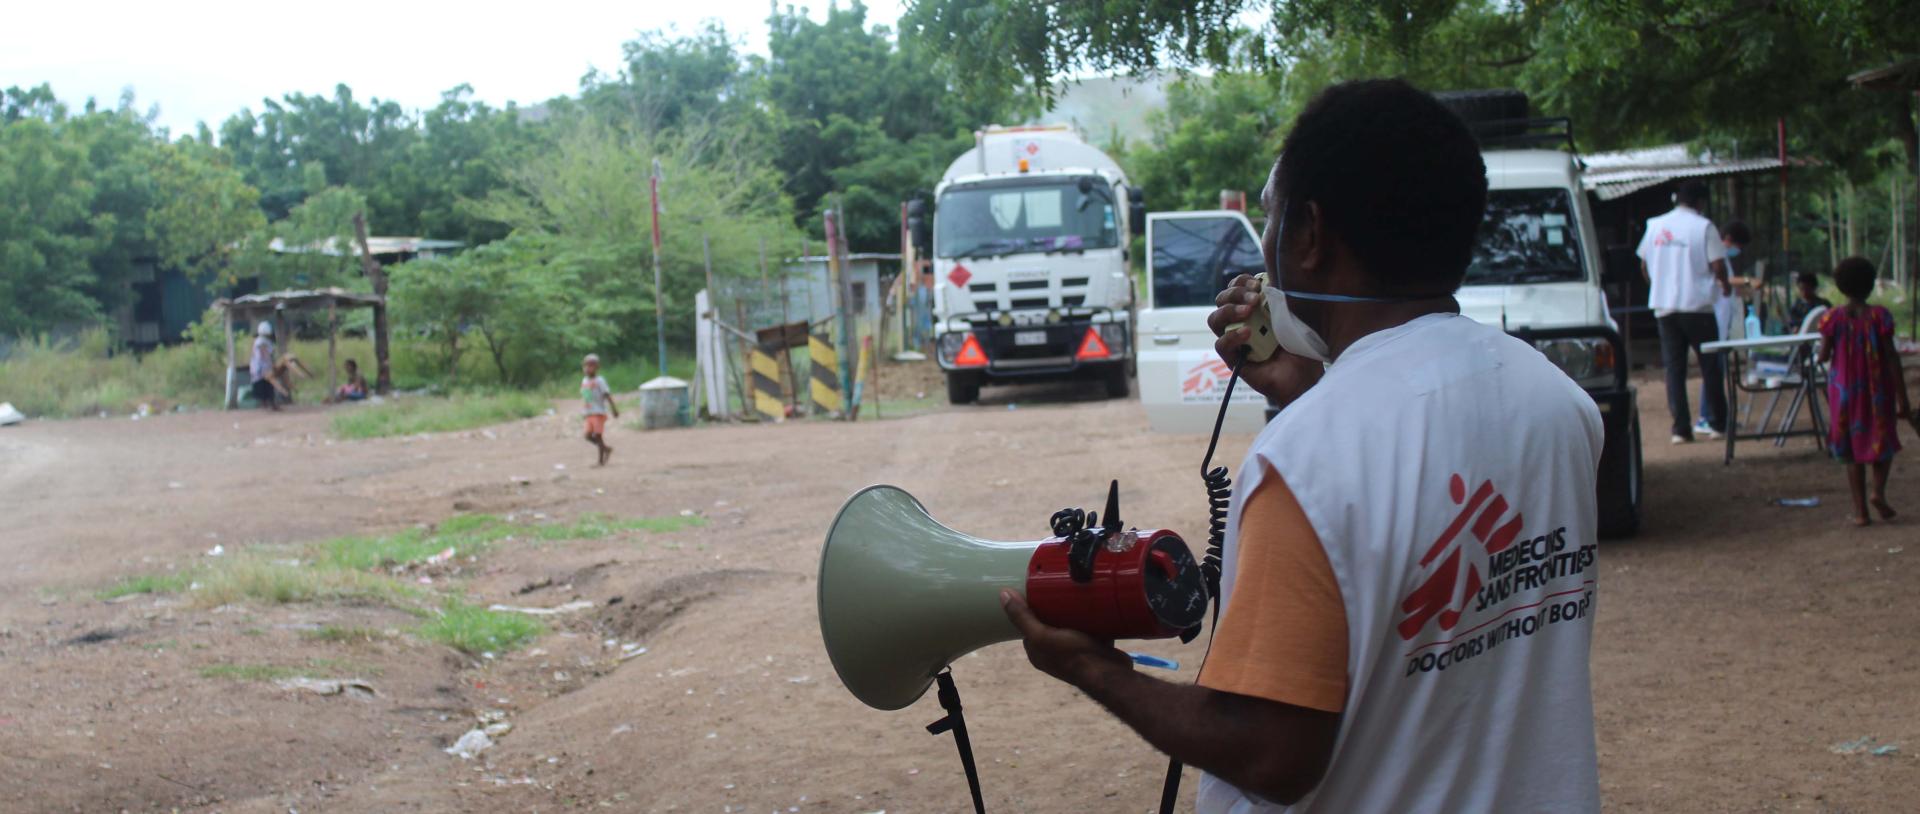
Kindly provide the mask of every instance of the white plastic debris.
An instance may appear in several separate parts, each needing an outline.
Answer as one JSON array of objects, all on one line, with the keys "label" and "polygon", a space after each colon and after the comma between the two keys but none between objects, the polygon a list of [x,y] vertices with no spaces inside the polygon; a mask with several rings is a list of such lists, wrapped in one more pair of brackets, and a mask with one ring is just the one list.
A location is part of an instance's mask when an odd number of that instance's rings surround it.
[{"label": "white plastic debris", "polygon": [[21,423],[27,418],[9,402],[0,402],[0,426],[8,426]]},{"label": "white plastic debris", "polygon": [[284,690],[303,690],[324,696],[339,695],[349,695],[357,697],[377,697],[377,692],[370,683],[357,679],[317,679],[301,677],[278,680],[275,685]]},{"label": "white plastic debris", "polygon": [[223,545],[216,544],[215,546],[207,551],[206,555],[210,557],[217,557],[221,556],[225,553]]},{"label": "white plastic debris", "polygon": [[444,750],[448,754],[459,757],[464,760],[472,759],[482,752],[494,745],[492,739],[482,729],[473,729],[462,735],[454,745]]},{"label": "white plastic debris", "polygon": [[427,565],[438,565],[450,561],[456,555],[456,548],[449,546],[438,553],[430,556],[425,561]]},{"label": "white plastic debris", "polygon": [[551,608],[544,608],[513,606],[502,604],[490,605],[489,610],[497,612],[513,612],[536,616],[552,616],[581,611],[595,607],[596,603],[589,600],[578,600]]}]

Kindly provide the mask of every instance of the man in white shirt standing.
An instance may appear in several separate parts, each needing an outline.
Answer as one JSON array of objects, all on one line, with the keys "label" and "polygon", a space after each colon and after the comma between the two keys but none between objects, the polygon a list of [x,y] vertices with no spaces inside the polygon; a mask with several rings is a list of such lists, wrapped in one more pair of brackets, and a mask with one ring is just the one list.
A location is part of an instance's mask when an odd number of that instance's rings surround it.
[{"label": "man in white shirt standing", "polygon": [[[1038,621],[1015,591],[1001,594],[1035,667],[1078,688],[1166,754],[1203,770],[1196,802],[1200,814],[1440,814],[1448,812],[1599,812],[1589,661],[1596,578],[1596,477],[1603,432],[1595,402],[1531,345],[1460,315],[1454,293],[1462,282],[1486,207],[1487,181],[1478,146],[1464,124],[1436,100],[1398,79],[1333,85],[1299,114],[1261,197],[1269,219],[1261,242],[1270,286],[1256,292],[1244,274],[1221,296],[1208,324],[1221,336],[1216,347],[1250,385],[1282,407],[1253,444],[1235,479],[1222,560],[1220,614],[1197,685],[1180,685],[1145,675],[1109,643]],[[1242,362],[1248,320],[1263,297],[1282,350],[1263,362]]]},{"label": "man in white shirt standing", "polygon": [[1726,248],[1715,225],[1702,214],[1708,195],[1706,184],[1694,180],[1680,186],[1673,211],[1650,219],[1637,251],[1649,289],[1649,306],[1654,310],[1659,330],[1668,402],[1672,423],[1672,443],[1679,444],[1695,440],[1687,389],[1688,351],[1693,351],[1699,358],[1705,396],[1704,405],[1708,436],[1718,438],[1726,431],[1727,409],[1721,354],[1699,354],[1699,345],[1719,339],[1719,328],[1714,313],[1716,297],[1730,295],[1732,290],[1726,263]]}]

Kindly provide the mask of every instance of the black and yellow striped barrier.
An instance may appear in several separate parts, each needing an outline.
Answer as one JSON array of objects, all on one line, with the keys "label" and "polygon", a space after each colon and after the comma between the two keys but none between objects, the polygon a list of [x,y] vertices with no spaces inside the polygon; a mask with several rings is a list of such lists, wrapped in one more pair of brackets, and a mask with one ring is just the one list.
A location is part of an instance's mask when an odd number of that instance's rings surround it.
[{"label": "black and yellow striped barrier", "polygon": [[842,394],[837,353],[830,339],[824,335],[817,334],[809,336],[810,374],[810,387],[811,401],[820,411],[837,414],[844,410],[844,402]]},{"label": "black and yellow striped barrier", "polygon": [[778,359],[763,348],[754,348],[750,353],[750,385],[752,408],[762,421],[783,422],[785,415],[784,392]]}]

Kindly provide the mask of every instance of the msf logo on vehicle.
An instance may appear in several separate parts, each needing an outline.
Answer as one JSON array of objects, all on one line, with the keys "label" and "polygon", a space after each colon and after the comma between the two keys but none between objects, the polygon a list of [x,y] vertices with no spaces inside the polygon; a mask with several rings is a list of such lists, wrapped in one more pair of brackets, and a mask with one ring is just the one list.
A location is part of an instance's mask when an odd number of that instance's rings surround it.
[{"label": "msf logo on vehicle", "polygon": [[1449,498],[1461,508],[1442,534],[1431,544],[1419,562],[1421,569],[1429,569],[1426,579],[1403,600],[1400,611],[1405,616],[1396,629],[1403,640],[1412,640],[1432,621],[1437,621],[1441,631],[1451,631],[1458,623],[1467,602],[1482,590],[1483,581],[1475,559],[1463,556],[1466,546],[1461,541],[1461,531],[1468,531],[1488,555],[1497,554],[1511,546],[1519,535],[1523,524],[1523,514],[1515,512],[1507,519],[1510,506],[1504,497],[1497,493],[1490,481],[1484,481],[1468,496],[1465,479],[1456,473],[1449,480]]},{"label": "msf logo on vehicle", "polygon": [[1221,359],[1214,357],[1190,366],[1184,371],[1181,386],[1181,396],[1183,401],[1200,401],[1215,400],[1219,397],[1232,373],[1231,368]]}]

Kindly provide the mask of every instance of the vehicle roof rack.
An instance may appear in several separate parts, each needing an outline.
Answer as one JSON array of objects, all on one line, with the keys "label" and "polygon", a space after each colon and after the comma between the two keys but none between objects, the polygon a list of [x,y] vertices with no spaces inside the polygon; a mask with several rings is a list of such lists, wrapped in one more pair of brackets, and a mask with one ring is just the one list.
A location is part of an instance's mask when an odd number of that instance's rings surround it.
[{"label": "vehicle roof rack", "polygon": [[1468,121],[1467,125],[1479,141],[1483,149],[1509,149],[1565,146],[1569,152],[1577,154],[1578,150],[1573,136],[1571,119],[1567,117],[1534,117],[1530,118],[1481,120]]}]

